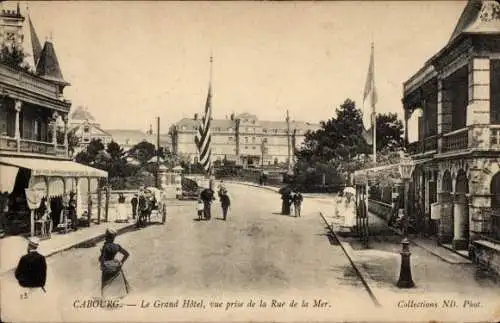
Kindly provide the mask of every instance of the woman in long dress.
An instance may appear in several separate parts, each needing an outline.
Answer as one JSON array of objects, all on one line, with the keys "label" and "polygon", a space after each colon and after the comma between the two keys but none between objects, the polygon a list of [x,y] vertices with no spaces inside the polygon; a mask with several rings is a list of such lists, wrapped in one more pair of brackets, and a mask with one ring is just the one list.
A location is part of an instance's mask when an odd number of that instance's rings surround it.
[{"label": "woman in long dress", "polygon": [[128,221],[128,219],[125,202],[125,198],[122,192],[119,194],[118,203],[116,207],[116,217],[115,222],[124,222]]},{"label": "woman in long dress", "polygon": [[347,227],[352,228],[357,225],[356,224],[356,217],[355,202],[353,198],[352,194],[346,194],[344,202],[344,206],[343,210],[344,216],[344,226]]},{"label": "woman in long dress", "polygon": [[[113,229],[106,229],[105,242],[101,250],[101,254],[99,260],[102,274],[101,277],[101,296],[106,297],[124,297],[129,291],[129,286],[122,269],[123,264],[129,258],[129,253],[118,244],[114,242],[116,235],[116,231]],[[123,256],[121,260],[115,259],[117,253],[121,253]]]}]

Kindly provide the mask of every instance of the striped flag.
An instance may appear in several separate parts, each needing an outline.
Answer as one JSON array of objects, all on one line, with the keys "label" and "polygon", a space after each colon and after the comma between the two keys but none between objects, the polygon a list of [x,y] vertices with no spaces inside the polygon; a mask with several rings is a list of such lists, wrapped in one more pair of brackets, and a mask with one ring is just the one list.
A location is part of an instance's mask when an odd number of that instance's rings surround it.
[{"label": "striped flag", "polygon": [[363,106],[364,108],[364,103],[369,97],[370,101],[370,105],[371,109],[369,110],[363,108],[363,123],[364,127],[363,136],[369,145],[373,145],[373,129],[375,122],[375,106],[377,102],[378,98],[375,85],[374,66],[374,47],[373,42],[371,46],[371,51],[369,67],[364,90],[363,95]]},{"label": "striped flag", "polygon": [[205,106],[205,113],[198,127],[198,131],[195,137],[195,142],[198,149],[199,155],[199,160],[205,171],[210,175],[211,165],[211,137],[210,128],[212,112],[212,105],[211,107],[212,96],[211,81],[209,87],[207,98]]}]

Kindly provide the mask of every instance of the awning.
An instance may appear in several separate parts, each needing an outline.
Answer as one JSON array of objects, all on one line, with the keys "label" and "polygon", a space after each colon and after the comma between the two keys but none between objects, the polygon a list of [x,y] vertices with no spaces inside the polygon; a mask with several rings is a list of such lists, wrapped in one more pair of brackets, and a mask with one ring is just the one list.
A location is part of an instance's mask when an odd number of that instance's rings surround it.
[{"label": "awning", "polygon": [[107,178],[108,175],[106,171],[101,170],[71,161],[65,160],[56,160],[15,157],[0,157],[0,164],[9,166],[14,167],[30,169],[32,172],[31,176],[49,176],[72,177],[103,177]]},{"label": "awning", "polygon": [[13,190],[18,172],[18,168],[16,167],[1,165],[0,168],[0,193],[6,193],[10,194]]}]

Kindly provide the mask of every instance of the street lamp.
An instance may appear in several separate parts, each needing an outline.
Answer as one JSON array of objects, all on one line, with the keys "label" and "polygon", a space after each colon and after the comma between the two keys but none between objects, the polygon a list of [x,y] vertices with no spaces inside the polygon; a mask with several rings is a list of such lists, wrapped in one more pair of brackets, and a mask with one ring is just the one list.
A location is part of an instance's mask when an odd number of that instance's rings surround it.
[{"label": "street lamp", "polygon": [[400,288],[411,288],[415,286],[412,277],[411,269],[410,260],[411,253],[409,249],[409,241],[407,237],[408,224],[409,220],[409,208],[408,204],[409,184],[410,179],[415,166],[412,160],[407,156],[403,156],[400,162],[399,167],[399,171],[404,184],[405,191],[404,196],[404,208],[405,210],[403,220],[403,233],[404,237],[402,242],[401,261],[401,265],[399,279],[396,285]]}]

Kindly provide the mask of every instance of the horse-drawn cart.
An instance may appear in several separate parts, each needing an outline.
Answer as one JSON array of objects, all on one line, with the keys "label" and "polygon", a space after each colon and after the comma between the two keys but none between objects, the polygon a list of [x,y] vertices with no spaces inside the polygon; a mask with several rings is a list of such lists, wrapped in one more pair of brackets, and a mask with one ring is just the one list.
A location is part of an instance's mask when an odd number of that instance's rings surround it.
[{"label": "horse-drawn cart", "polygon": [[151,207],[151,211],[147,218],[147,223],[158,222],[165,225],[167,212],[166,205],[165,193],[159,189],[152,187],[147,187],[146,189],[151,192],[151,198],[150,203],[152,203]]}]

